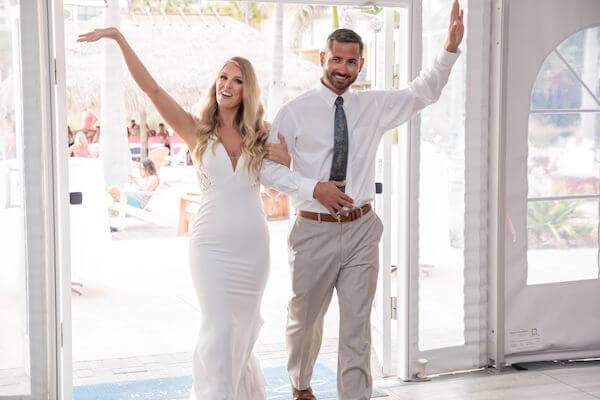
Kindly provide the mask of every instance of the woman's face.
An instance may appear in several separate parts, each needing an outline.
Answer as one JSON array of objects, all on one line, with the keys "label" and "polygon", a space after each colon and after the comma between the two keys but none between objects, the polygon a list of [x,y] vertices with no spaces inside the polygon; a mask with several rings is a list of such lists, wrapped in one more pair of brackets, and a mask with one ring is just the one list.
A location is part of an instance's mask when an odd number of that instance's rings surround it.
[{"label": "woman's face", "polygon": [[239,67],[232,63],[228,63],[223,68],[219,74],[216,81],[216,100],[219,107],[236,108],[242,103],[243,87],[242,72]]}]

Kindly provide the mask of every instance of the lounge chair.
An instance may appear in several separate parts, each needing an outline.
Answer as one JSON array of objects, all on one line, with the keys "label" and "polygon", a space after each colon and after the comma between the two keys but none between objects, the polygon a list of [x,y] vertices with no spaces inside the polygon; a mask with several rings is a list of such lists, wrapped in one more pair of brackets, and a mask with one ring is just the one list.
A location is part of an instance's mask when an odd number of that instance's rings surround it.
[{"label": "lounge chair", "polygon": [[[130,216],[158,226],[167,226],[169,225],[165,218],[152,211],[153,200],[158,196],[160,196],[166,191],[160,187],[153,191],[144,191],[131,188],[126,188],[121,190],[120,199],[119,203],[112,203],[110,208],[117,212],[118,220],[117,228],[120,230],[125,230],[127,216]],[[127,203],[127,196],[132,195],[146,195],[151,196],[149,200],[143,208],[135,207]]]}]

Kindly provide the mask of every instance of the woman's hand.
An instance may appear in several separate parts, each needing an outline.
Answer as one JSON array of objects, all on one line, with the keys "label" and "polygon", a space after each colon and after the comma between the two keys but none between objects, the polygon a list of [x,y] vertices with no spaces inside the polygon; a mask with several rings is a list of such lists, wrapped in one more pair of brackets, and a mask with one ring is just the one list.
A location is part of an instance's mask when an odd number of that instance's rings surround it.
[{"label": "woman's hand", "polygon": [[284,136],[278,133],[278,137],[281,142],[277,144],[275,143],[265,144],[266,155],[266,159],[280,164],[290,168],[291,162],[291,157],[288,152],[287,145]]},{"label": "woman's hand", "polygon": [[81,34],[78,37],[77,42],[93,42],[97,41],[102,38],[114,39],[115,41],[121,35],[120,31],[116,28],[112,27],[101,29],[96,29],[93,31]]}]

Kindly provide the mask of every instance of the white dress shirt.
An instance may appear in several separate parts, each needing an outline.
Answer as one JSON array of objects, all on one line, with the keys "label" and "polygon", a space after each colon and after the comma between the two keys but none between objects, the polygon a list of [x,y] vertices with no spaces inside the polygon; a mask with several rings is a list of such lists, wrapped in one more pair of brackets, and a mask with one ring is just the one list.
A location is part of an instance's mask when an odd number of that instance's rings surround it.
[{"label": "white dress shirt", "polygon": [[[348,90],[341,95],[344,100],[343,106],[347,121],[349,146],[345,193],[353,199],[355,207],[371,202],[375,194],[375,159],[378,145],[383,134],[407,121],[426,106],[437,101],[447,81],[452,67],[460,52],[452,53],[443,50],[438,56],[430,70],[425,70],[404,89],[396,90],[376,90],[360,91]],[[329,181],[334,147],[334,126],[335,100],[339,96],[321,83],[317,87],[293,99],[281,108],[272,124],[269,142],[278,143],[278,132],[284,136],[293,161],[293,171],[279,164],[266,160],[262,164],[261,181],[263,185],[291,195],[294,207],[300,210],[326,213],[327,209],[313,197],[314,186],[320,181]]]}]

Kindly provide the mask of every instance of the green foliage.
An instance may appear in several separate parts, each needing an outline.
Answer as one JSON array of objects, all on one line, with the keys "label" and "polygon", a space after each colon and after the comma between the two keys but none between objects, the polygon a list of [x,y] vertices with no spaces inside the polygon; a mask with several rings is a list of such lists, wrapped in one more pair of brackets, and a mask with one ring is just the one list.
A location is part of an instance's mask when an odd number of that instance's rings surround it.
[{"label": "green foliage", "polygon": [[[251,2],[250,3],[233,1],[230,1],[220,8],[223,14],[229,15],[238,20],[244,22],[250,22],[250,26],[256,29],[260,29],[262,22],[268,18],[267,6],[261,3]],[[248,11],[250,15],[247,18],[246,14]]]},{"label": "green foliage", "polygon": [[555,248],[563,248],[579,246],[593,240],[593,235],[595,226],[588,221],[585,214],[581,211],[580,202],[572,200],[560,200],[558,201],[537,201],[529,203],[527,215],[528,237],[530,248],[546,248],[550,247]]},{"label": "green foliage", "polygon": [[337,6],[333,5],[335,6],[332,6],[332,29],[334,30],[339,29],[339,19]]}]

